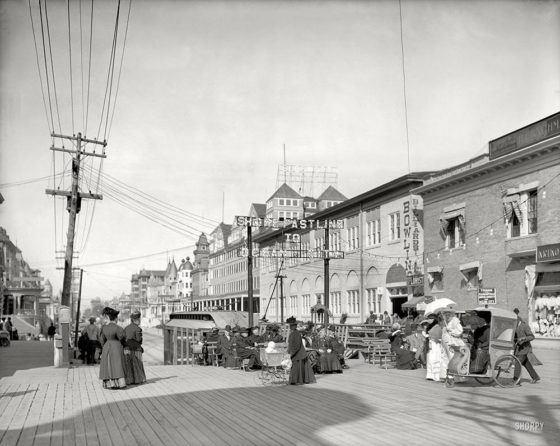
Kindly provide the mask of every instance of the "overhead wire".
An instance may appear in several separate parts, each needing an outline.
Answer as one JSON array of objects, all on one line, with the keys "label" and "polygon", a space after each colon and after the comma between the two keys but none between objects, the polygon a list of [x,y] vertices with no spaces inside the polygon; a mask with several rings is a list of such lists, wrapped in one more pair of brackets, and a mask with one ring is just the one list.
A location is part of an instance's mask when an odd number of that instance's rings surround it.
[{"label": "overhead wire", "polygon": [[89,116],[90,93],[91,81],[91,65],[92,61],[93,29],[94,7],[94,0],[91,0],[90,28],[90,33],[89,52],[88,59],[89,57],[88,68],[88,83],[87,90],[86,113],[86,118],[84,131],[84,135],[87,135]]},{"label": "overhead wire", "polygon": [[69,61],[70,86],[71,108],[72,133],[75,134],[74,111],[73,85],[72,59],[71,33],[70,12],[70,0],[67,0],[67,12],[68,34]]},{"label": "overhead wire", "polygon": [[109,139],[116,107],[116,101],[117,101],[120,84],[122,70],[126,45],[130,16],[131,10],[132,0],[129,0],[129,6],[127,16],[125,31],[122,48],[121,59],[117,81],[114,100],[113,108],[109,125],[109,128],[107,134],[107,139]]},{"label": "overhead wire", "polygon": [[45,21],[47,33],[48,41],[49,53],[52,79],[53,83],[54,99],[58,120],[58,124],[60,133],[62,133],[62,127],[61,123],[59,106],[58,101],[58,97],[56,83],[56,78],[54,68],[54,59],[52,53],[52,45],[50,33],[50,28],[48,16],[47,0],[45,0],[44,6],[45,12]]}]

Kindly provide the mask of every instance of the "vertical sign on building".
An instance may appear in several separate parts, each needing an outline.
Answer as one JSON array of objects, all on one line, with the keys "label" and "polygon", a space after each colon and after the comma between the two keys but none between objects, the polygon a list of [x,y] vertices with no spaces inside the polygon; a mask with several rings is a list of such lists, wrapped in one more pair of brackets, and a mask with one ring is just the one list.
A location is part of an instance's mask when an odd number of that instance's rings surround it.
[{"label": "vertical sign on building", "polygon": [[416,260],[419,250],[419,238],[420,236],[418,219],[415,211],[418,206],[418,198],[411,197],[411,199],[404,202],[403,205],[403,249],[406,255],[405,264],[405,268],[407,276],[411,276],[418,272],[418,267],[417,260],[412,261],[410,257],[412,253]]}]

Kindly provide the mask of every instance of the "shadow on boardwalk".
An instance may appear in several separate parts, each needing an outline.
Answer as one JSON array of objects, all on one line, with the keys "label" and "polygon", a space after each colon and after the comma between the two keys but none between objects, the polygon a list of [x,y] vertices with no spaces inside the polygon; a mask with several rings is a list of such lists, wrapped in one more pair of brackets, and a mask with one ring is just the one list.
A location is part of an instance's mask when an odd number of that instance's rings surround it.
[{"label": "shadow on boardwalk", "polygon": [[[448,416],[456,417],[458,421],[467,421],[474,422],[480,429],[488,432],[488,438],[500,438],[504,444],[524,446],[533,443],[538,438],[544,437],[546,444],[557,444],[560,433],[560,425],[557,416],[560,407],[559,403],[547,403],[541,396],[533,395],[527,395],[521,399],[518,395],[507,395],[507,389],[497,389],[500,394],[497,399],[495,394],[474,399],[468,389],[462,390],[456,389],[458,393],[463,395],[459,398],[456,393],[446,403]],[[528,428],[523,442],[516,442],[509,433],[515,430],[519,430],[519,423],[543,423],[542,428]],[[504,431],[504,426],[510,426],[510,429]],[[531,440],[532,434],[536,438]]]},{"label": "shadow on boardwalk", "polygon": [[17,370],[25,370],[42,367],[53,366],[54,360],[53,342],[45,341],[12,341],[10,347],[4,347],[0,348],[0,378],[13,375]]},{"label": "shadow on boardwalk", "polygon": [[[319,388],[314,386],[250,387],[230,388],[177,393],[157,383],[153,383],[122,390],[102,390],[106,397],[107,404],[94,405],[65,416],[63,421],[31,425],[18,429],[9,428],[0,439],[1,444],[23,444],[30,439],[38,439],[39,433],[51,431],[50,444],[119,444],[180,445],[320,445],[345,444],[342,430],[338,430],[340,438],[318,434],[320,430],[372,416],[373,410],[354,395],[339,391]],[[151,395],[137,397],[140,392]]]}]

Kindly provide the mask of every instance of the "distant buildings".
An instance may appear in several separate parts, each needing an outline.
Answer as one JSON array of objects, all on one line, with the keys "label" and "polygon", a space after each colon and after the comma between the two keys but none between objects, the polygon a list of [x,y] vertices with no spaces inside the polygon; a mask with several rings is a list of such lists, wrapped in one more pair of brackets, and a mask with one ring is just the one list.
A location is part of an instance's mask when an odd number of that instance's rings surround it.
[{"label": "distant buildings", "polygon": [[[21,250],[11,241],[5,229],[0,227],[0,285],[1,291],[0,300],[0,312],[2,315],[9,314],[19,314],[40,315],[40,299],[42,295],[46,298],[44,294],[43,280],[40,270],[31,268],[29,264],[24,260]],[[43,309],[45,309],[45,301],[42,302]]]}]

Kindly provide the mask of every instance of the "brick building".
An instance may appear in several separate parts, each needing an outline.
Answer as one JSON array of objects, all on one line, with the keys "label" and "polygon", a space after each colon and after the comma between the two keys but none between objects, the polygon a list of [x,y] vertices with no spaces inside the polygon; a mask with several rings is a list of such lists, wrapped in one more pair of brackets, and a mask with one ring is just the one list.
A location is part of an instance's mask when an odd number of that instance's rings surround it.
[{"label": "brick building", "polygon": [[[560,113],[554,115],[490,142],[488,154],[438,173],[413,192],[422,196],[424,207],[424,235],[425,295],[448,297],[456,301],[459,309],[473,308],[479,305],[479,290],[485,289],[490,300],[495,290],[495,306],[512,310],[517,307],[524,318],[528,317],[530,321],[536,317],[535,302],[538,298],[560,296],[560,255],[554,255],[554,247],[560,248]],[[545,253],[539,260],[536,255],[539,250]]]}]

